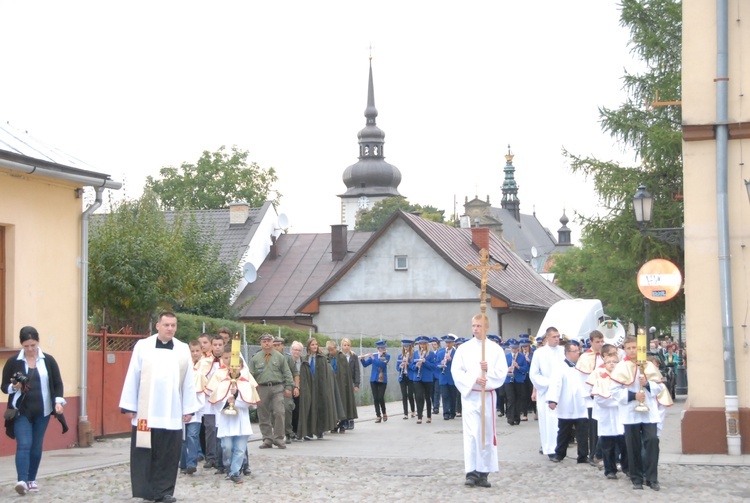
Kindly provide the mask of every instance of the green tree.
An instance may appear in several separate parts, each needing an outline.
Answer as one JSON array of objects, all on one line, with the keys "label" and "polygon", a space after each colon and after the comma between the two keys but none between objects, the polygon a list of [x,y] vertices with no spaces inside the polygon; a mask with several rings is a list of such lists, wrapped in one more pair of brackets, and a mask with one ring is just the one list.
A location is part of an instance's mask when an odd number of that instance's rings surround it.
[{"label": "green tree", "polygon": [[445,223],[444,211],[428,205],[424,206],[417,204],[412,204],[402,197],[390,197],[378,202],[369,210],[363,210],[359,212],[358,221],[354,230],[361,231],[376,231],[384,224],[393,213],[399,210],[409,213],[412,212],[419,212],[423,218],[440,223]]},{"label": "green tree", "polygon": [[271,167],[265,171],[254,162],[247,164],[248,151],[240,150],[234,145],[229,153],[223,145],[215,152],[204,151],[196,164],[183,162],[179,168],[170,166],[161,168],[159,180],[147,176],[146,189],[152,191],[159,199],[163,208],[172,210],[203,209],[215,209],[226,208],[231,202],[246,202],[256,208],[269,199],[277,206],[282,195],[272,188],[277,181],[276,170]]},{"label": "green tree", "polygon": [[[654,214],[652,227],[681,227],[683,220],[682,190],[681,111],[680,106],[661,106],[657,101],[679,101],[681,94],[681,2],[674,0],[623,0],[621,4],[621,24],[630,29],[632,51],[642,62],[645,69],[640,74],[626,73],[623,80],[629,98],[617,109],[600,108],[602,128],[623,145],[636,151],[638,166],[625,166],[563,151],[569,160],[572,171],[592,178],[599,201],[605,212],[595,216],[578,215],[578,219],[584,226],[580,248],[556,259],[553,269],[560,286],[575,295],[601,299],[608,314],[643,323],[643,299],[636,286],[636,274],[643,263],[654,258],[667,258],[683,269],[684,262],[682,250],[651,237],[642,237],[636,226],[632,205],[632,197],[642,182],[654,196]],[[651,323],[664,328],[684,310],[684,293],[664,304],[652,303]]]},{"label": "green tree", "polygon": [[153,194],[147,191],[139,200],[121,202],[112,213],[93,220],[89,237],[89,311],[98,314],[99,321],[117,328],[127,325],[138,331],[145,331],[151,318],[158,310],[167,309],[187,313],[219,317],[231,317],[230,298],[239,274],[235,268],[220,261],[218,251],[211,238],[200,231],[198,225],[186,215],[178,215],[172,224],[167,222]]}]

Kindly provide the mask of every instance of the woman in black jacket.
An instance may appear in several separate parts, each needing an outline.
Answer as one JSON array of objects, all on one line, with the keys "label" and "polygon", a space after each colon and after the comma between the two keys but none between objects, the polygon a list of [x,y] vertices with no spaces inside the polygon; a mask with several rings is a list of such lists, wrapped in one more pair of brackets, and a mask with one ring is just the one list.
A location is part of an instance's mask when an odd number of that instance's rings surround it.
[{"label": "woman in black jacket", "polygon": [[23,348],[16,357],[8,359],[3,369],[2,380],[2,391],[9,394],[8,409],[19,411],[7,431],[9,435],[15,436],[17,447],[15,459],[18,481],[14,488],[22,496],[29,491],[38,491],[36,478],[42,455],[42,444],[51,413],[62,414],[65,403],[63,396],[63,385],[58,364],[51,355],[43,353],[39,346],[39,335],[35,327],[27,326],[20,330],[20,342]]}]

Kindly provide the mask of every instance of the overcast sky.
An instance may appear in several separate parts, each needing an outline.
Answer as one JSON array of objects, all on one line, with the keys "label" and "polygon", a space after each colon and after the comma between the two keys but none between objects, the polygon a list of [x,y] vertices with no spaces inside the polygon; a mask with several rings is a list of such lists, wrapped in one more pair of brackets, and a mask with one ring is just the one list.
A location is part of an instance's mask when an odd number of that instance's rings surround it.
[{"label": "overcast sky", "polygon": [[[556,233],[562,211],[592,214],[597,208],[591,184],[569,170],[560,150],[633,164],[633,157],[600,130],[598,106],[617,107],[625,99],[621,80],[625,69],[634,70],[626,31],[620,27],[616,0],[464,1],[200,1],[0,1],[4,74],[0,82],[0,119],[84,161],[125,184],[113,197],[139,197],[146,175],[156,176],[162,166],[198,161],[202,151],[237,145],[263,168],[276,168],[282,200],[279,210],[288,216],[292,232],[328,232],[331,224],[339,223],[343,170],[358,159],[357,132],[365,126],[369,46],[372,51],[378,126],[384,131],[386,160],[400,169],[403,178],[398,190],[413,203],[434,205],[452,215],[454,202],[477,196],[499,206],[507,146],[512,145],[522,213],[535,213],[542,223]],[[579,225],[572,223],[574,241],[580,237]]]}]

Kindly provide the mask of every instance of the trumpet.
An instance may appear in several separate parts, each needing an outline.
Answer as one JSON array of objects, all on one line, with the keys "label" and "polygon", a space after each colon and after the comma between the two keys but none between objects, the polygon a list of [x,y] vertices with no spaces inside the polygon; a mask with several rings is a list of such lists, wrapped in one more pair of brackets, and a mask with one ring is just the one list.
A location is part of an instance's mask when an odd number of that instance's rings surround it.
[{"label": "trumpet", "polygon": [[448,364],[451,358],[450,353],[450,349],[446,348],[444,359],[443,359],[441,364],[442,370],[441,374],[445,374]]}]

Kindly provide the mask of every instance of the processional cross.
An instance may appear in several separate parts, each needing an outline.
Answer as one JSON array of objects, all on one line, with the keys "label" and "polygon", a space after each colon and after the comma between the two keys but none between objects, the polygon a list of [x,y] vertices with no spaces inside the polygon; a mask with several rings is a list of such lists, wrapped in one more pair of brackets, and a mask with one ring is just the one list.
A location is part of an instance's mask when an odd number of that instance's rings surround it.
[{"label": "processional cross", "polygon": [[[480,258],[479,265],[469,264],[465,267],[469,271],[477,270],[481,273],[480,290],[480,312],[484,315],[486,311],[486,305],[487,295],[486,290],[488,279],[488,273],[492,270],[499,271],[504,269],[503,265],[499,264],[489,264],[489,251],[485,248],[480,249]],[[483,449],[485,444],[484,440],[485,438],[485,386],[483,383],[481,393],[482,441]],[[486,331],[484,321],[482,319],[482,334],[481,361],[485,361],[485,351]],[[481,378],[485,378],[485,371],[482,370]]]}]

